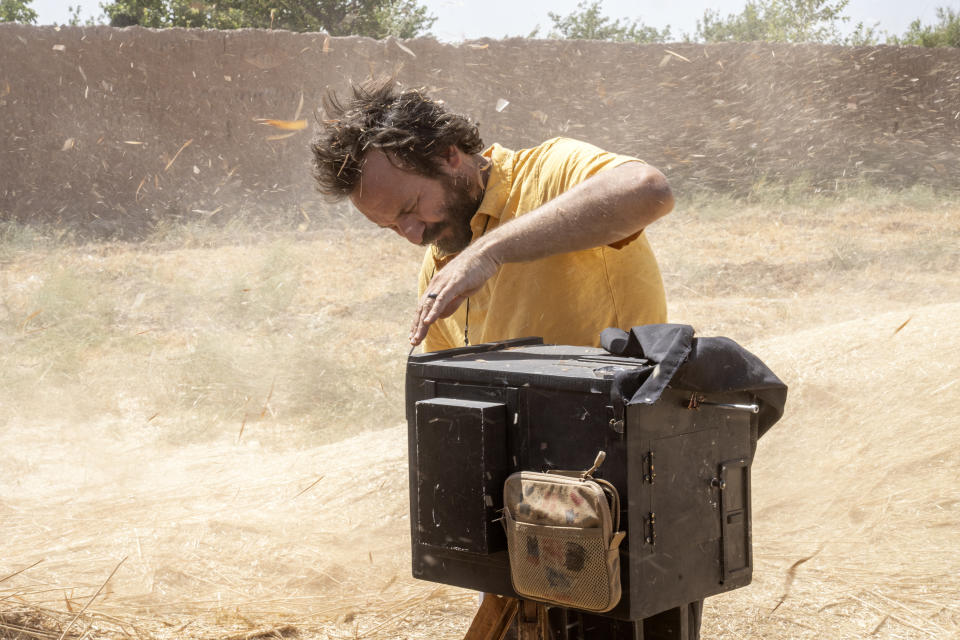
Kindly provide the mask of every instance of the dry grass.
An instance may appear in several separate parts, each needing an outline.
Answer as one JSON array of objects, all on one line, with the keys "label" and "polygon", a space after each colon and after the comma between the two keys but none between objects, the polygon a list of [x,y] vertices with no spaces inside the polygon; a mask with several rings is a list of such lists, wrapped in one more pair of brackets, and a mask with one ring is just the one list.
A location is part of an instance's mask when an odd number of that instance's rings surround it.
[{"label": "dry grass", "polygon": [[[476,601],[472,593],[410,579],[402,391],[404,344],[420,250],[367,230],[252,233],[248,228],[170,227],[141,244],[78,244],[64,235],[8,225],[0,243],[0,469],[0,638],[375,638],[455,638],[465,631]],[[957,403],[960,397],[960,341],[955,330],[960,307],[960,204],[926,193],[783,200],[759,192],[751,201],[691,201],[649,231],[667,282],[672,320],[692,323],[702,335],[728,335],[752,349],[792,386],[786,417],[760,444],[754,471],[755,584],[707,601],[705,638],[946,638],[960,636],[960,507]]]},{"label": "dry grass", "polygon": [[[122,417],[126,423],[161,431],[173,441],[204,439],[270,418],[308,430],[313,441],[342,438],[342,426],[317,415],[317,407],[358,429],[379,428],[402,420],[402,408],[391,401],[401,392],[404,322],[394,311],[415,298],[408,285],[415,276],[419,251],[356,232],[324,235],[300,233],[253,238],[241,235],[233,242],[188,233],[172,241],[170,232],[157,241],[141,244],[69,244],[34,240],[6,244],[2,275],[4,291],[0,319],[4,349],[0,371],[0,401],[10,409],[1,420],[99,420],[105,416]],[[372,278],[361,270],[376,267],[379,274]]]}]

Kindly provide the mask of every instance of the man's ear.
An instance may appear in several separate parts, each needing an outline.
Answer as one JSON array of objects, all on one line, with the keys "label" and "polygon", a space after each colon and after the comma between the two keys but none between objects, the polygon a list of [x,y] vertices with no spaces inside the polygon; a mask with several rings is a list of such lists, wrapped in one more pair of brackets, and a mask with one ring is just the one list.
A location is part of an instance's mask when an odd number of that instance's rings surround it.
[{"label": "man's ear", "polygon": [[463,161],[462,153],[456,145],[450,145],[447,149],[439,154],[441,160],[441,164],[452,171],[455,171],[459,168]]}]

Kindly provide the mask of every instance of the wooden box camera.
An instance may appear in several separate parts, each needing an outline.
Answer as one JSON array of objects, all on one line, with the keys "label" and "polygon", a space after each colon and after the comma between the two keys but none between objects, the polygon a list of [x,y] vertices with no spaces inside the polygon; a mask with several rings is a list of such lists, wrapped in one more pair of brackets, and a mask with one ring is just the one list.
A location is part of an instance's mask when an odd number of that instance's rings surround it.
[{"label": "wooden box camera", "polygon": [[634,621],[718,593],[748,585],[752,576],[750,470],[758,433],[756,398],[747,391],[709,395],[668,387],[654,405],[627,405],[617,412],[611,398],[612,379],[620,371],[654,366],[643,359],[614,356],[595,348],[542,345],[539,339],[525,339],[412,356],[408,361],[406,389],[413,574],[418,578],[491,593],[516,596],[511,586],[506,540],[499,518],[505,477],[518,470],[587,469],[601,449],[608,457],[596,475],[610,481],[621,493],[621,523],[628,536],[620,548],[622,596],[619,604],[604,616]]}]

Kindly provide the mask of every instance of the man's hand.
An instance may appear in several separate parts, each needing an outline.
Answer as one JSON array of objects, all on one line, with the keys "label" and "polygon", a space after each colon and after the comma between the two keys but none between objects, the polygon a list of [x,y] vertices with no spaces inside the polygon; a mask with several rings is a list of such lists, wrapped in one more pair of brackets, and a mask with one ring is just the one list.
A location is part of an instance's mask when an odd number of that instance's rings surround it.
[{"label": "man's hand", "polygon": [[499,226],[471,243],[463,252],[435,274],[418,306],[410,336],[411,345],[420,344],[432,323],[453,313],[465,298],[477,291],[497,270],[501,264],[530,261],[556,254],[587,249],[619,242],[642,230],[673,208],[674,200],[666,178],[655,168],[639,162],[629,162],[599,173],[536,209]]},{"label": "man's hand", "polygon": [[435,274],[431,280],[427,291],[419,302],[409,337],[411,344],[415,346],[421,343],[425,337],[430,325],[439,319],[448,317],[457,310],[464,300],[482,287],[496,272],[500,264],[486,253],[475,246],[467,248]]}]

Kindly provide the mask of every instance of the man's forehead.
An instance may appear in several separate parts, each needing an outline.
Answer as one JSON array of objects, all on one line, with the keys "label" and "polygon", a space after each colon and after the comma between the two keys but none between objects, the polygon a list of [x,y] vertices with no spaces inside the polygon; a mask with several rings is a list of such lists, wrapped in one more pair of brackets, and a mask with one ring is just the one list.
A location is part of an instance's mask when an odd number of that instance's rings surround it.
[{"label": "man's forehead", "polygon": [[398,164],[395,158],[380,149],[375,148],[368,151],[365,155],[361,164],[362,171],[375,171],[388,169],[392,168],[396,169]]},{"label": "man's forehead", "polygon": [[391,185],[395,183],[401,185],[409,181],[412,175],[399,167],[397,161],[386,153],[378,149],[370,150],[365,156],[360,167],[360,179],[354,193],[360,195],[370,188],[386,184]]},{"label": "man's forehead", "polygon": [[368,217],[397,213],[402,203],[400,202],[412,186],[414,176],[396,166],[384,151],[378,149],[367,152],[361,166],[360,179],[356,187],[349,197],[353,204]]}]

